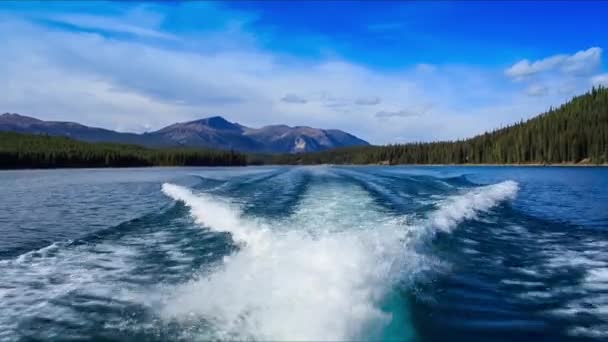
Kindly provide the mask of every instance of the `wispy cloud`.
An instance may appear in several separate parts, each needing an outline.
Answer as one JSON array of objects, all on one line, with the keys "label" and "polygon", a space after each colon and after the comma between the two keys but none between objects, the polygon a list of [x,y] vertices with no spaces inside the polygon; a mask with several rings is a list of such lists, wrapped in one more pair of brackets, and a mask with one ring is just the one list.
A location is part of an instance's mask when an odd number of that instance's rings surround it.
[{"label": "wispy cloud", "polygon": [[287,94],[281,98],[281,101],[289,103],[302,104],[304,104],[308,102],[308,100],[302,97],[295,94],[289,93],[291,94]]},{"label": "wispy cloud", "polygon": [[141,37],[161,39],[172,40],[179,40],[179,38],[172,34],[166,33],[154,28],[130,24],[131,21],[126,21],[123,19],[108,18],[103,16],[80,14],[72,14],[68,15],[59,15],[48,18],[51,21],[72,25],[79,28],[129,34]]},{"label": "wispy cloud", "polygon": [[425,105],[415,108],[406,108],[398,110],[392,111],[380,111],[375,114],[375,117],[380,118],[394,118],[398,117],[402,118],[413,117],[420,117],[428,113],[432,107],[431,105]]},{"label": "wispy cloud", "polygon": [[[165,12],[154,14],[154,7],[138,20],[125,19],[125,14],[53,13],[49,18],[69,14],[70,25],[87,26],[91,29],[76,30],[59,25],[49,25],[25,16],[4,16],[0,22],[0,39],[3,43],[0,70],[3,80],[0,84],[0,111],[20,112],[48,119],[77,121],[90,125],[127,130],[150,130],[178,121],[186,121],[213,114],[221,114],[234,121],[253,126],[280,123],[344,129],[374,143],[389,143],[399,136],[415,140],[451,139],[468,136],[536,114],[567,99],[571,95],[555,90],[567,86],[570,91],[580,92],[588,89],[591,77],[573,79],[563,63],[551,69],[549,81],[510,82],[499,67],[468,65],[415,64],[395,70],[386,70],[355,62],[338,54],[312,58],[304,58],[265,48],[264,35],[257,35],[246,25],[215,25],[213,30],[190,32],[186,39],[171,39],[175,32],[164,28]],[[530,84],[555,85],[543,96],[528,96]],[[189,6],[201,6],[196,2],[179,4],[183,13],[191,13]],[[593,62],[593,50],[573,59]],[[115,23],[122,23],[112,29],[129,34],[109,35],[104,32]],[[96,17],[93,23],[80,22],[90,14]],[[213,12],[215,16],[231,18],[232,14]],[[604,82],[603,74],[596,73],[597,81]],[[426,107],[433,103],[432,111]]]},{"label": "wispy cloud", "polygon": [[547,95],[548,91],[548,89],[546,86],[537,84],[533,84],[526,89],[526,94],[530,96],[543,96]]},{"label": "wispy cloud", "polygon": [[363,97],[355,100],[355,104],[365,106],[373,106],[379,104],[381,101],[382,100],[378,97]]},{"label": "wispy cloud", "polygon": [[598,69],[601,63],[602,49],[598,47],[592,47],[586,50],[582,50],[570,55],[563,54],[550,56],[539,60],[533,61],[525,59],[518,62],[505,70],[505,74],[509,77],[514,79],[519,80],[545,72],[556,71],[568,74],[585,75],[592,73]]},{"label": "wispy cloud", "polygon": [[414,117],[422,115],[420,114],[422,113],[415,112],[408,110],[401,110],[397,111],[380,111],[375,114],[376,117],[380,118],[401,117]]}]

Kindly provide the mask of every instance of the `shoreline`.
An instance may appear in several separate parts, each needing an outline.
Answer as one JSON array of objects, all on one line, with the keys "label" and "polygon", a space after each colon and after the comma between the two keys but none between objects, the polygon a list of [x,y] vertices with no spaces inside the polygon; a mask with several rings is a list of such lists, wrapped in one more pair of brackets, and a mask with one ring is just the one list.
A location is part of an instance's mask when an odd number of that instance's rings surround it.
[{"label": "shoreline", "polygon": [[514,164],[516,163],[504,164],[479,164],[468,163],[464,164],[393,164],[389,165],[379,164],[370,164],[368,165],[391,166],[431,166],[435,167],[456,166],[486,167],[608,167],[608,164],[593,164],[583,163],[585,164],[577,163],[556,163],[550,164],[536,163]]},{"label": "shoreline", "polygon": [[231,166],[227,165],[207,166],[171,166],[167,165],[161,166],[132,166],[118,167],[114,166],[106,167],[89,167],[85,166],[81,167],[36,168],[0,168],[0,172],[5,171],[22,171],[45,170],[74,170],[93,169],[97,170],[112,169],[118,170],[127,169],[138,169],[161,168],[165,169],[176,168],[229,168],[278,166],[282,167],[293,166],[339,166],[362,167],[368,166],[405,167],[561,167],[584,168],[597,168],[608,167],[608,164],[592,164],[570,163],[548,164],[535,163],[517,164],[381,164],[377,163],[371,164],[338,164],[323,163],[319,164],[277,164],[235,165]]}]

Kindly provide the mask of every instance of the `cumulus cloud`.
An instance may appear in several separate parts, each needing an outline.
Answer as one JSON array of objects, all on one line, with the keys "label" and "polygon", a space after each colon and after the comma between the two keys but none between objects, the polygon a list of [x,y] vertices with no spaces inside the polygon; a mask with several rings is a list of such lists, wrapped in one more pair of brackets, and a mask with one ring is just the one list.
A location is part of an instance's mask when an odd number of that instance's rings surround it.
[{"label": "cumulus cloud", "polygon": [[597,70],[601,63],[602,48],[596,47],[592,47],[588,49],[579,51],[571,55],[563,54],[550,56],[546,58],[534,61],[526,59],[519,61],[504,71],[508,77],[519,80],[545,72],[556,71],[566,74],[581,75],[589,74]]},{"label": "cumulus cloud", "polygon": [[[121,31],[132,31],[127,35],[107,35],[96,30],[78,30],[12,16],[0,18],[0,39],[3,43],[0,70],[3,80],[0,84],[0,112],[17,112],[45,119],[76,121],[84,124],[115,129],[139,131],[154,129],[179,121],[187,121],[216,114],[251,127],[273,124],[304,125],[323,128],[340,128],[374,143],[389,143],[400,137],[410,141],[463,138],[540,113],[550,105],[558,105],[569,97],[552,91],[545,96],[528,96],[519,89],[513,89],[500,72],[472,65],[421,65],[389,71],[355,63],[336,55],[304,60],[267,50],[240,26],[223,31],[201,32],[182,40],[164,39],[164,30],[153,22],[137,22],[137,27],[156,31],[162,35],[120,26]],[[580,82],[564,82],[580,92],[587,90],[589,77]],[[109,16],[106,22],[95,22],[97,27],[122,18]],[[433,115],[425,115],[429,103],[433,104]],[[397,120],[416,116],[416,120]],[[195,2],[179,6],[199,5]]]},{"label": "cumulus cloud", "polygon": [[281,101],[289,103],[300,104],[304,104],[308,102],[308,100],[302,97],[295,94],[290,93],[288,94],[287,94],[281,98]]}]

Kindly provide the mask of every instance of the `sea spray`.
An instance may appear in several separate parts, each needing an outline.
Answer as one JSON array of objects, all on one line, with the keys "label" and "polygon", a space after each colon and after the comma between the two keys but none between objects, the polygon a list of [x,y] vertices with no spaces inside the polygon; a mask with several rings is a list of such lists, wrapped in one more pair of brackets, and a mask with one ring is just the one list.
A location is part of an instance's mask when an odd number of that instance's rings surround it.
[{"label": "sea spray", "polygon": [[163,192],[174,199],[184,202],[191,209],[192,215],[198,224],[203,224],[213,230],[223,232],[228,232],[237,243],[245,243],[251,248],[262,248],[268,239],[268,232],[266,228],[241,218],[238,207],[220,199],[204,194],[199,194],[195,195],[190,189],[173,184],[165,183],[162,187]]},{"label": "sea spray", "polygon": [[[162,313],[171,318],[187,318],[196,314],[213,324],[215,338],[245,338],[291,340],[346,340],[362,334],[361,326],[384,326],[391,318],[376,306],[384,295],[386,279],[391,273],[392,261],[382,254],[389,246],[388,242],[375,244],[374,240],[383,238],[379,231],[367,230],[320,233],[323,229],[317,225],[319,210],[309,213],[316,221],[311,220],[309,226],[294,226],[292,230],[269,230],[241,217],[237,208],[211,201],[204,195],[198,196],[181,187],[167,185],[162,188],[190,207],[195,219],[211,229],[236,232],[244,243],[239,252],[229,257],[223,268],[205,278],[180,286]],[[337,197],[327,200],[339,202],[367,194],[356,187],[342,187],[333,192]],[[322,188],[307,195],[317,199],[318,190],[328,194],[333,189]],[[216,219],[215,214],[226,218],[226,223]],[[206,213],[215,215],[206,222]],[[265,234],[253,234],[258,229]],[[324,223],[335,221],[328,217]],[[256,248],[260,243],[267,248]],[[392,238],[393,243],[398,243],[398,239]],[[235,228],[237,221],[242,225]]]},{"label": "sea spray", "polygon": [[518,184],[513,181],[505,181],[500,183],[474,188],[465,192],[462,194],[449,197],[440,203],[438,209],[430,214],[428,218],[428,224],[432,227],[445,231],[449,231],[455,227],[462,221],[475,218],[478,213],[488,210],[504,200],[514,199],[518,190]]},{"label": "sea spray", "polygon": [[[161,313],[166,319],[188,320],[199,317],[213,326],[207,338],[221,339],[302,340],[346,340],[377,337],[379,332],[370,328],[380,329],[390,322],[391,314],[381,309],[381,303],[398,281],[415,273],[421,259],[417,254],[414,247],[424,227],[448,230],[464,220],[473,218],[479,212],[487,210],[503,200],[513,198],[518,189],[515,182],[504,182],[495,185],[477,188],[447,199],[420,225],[404,225],[402,219],[390,216],[375,204],[367,192],[352,184],[338,184],[318,186],[308,190],[299,207],[289,220],[275,223],[277,227],[262,226],[250,219],[243,217],[239,209],[223,200],[204,194],[193,194],[191,190],[172,184],[163,184],[163,191],[174,199],[182,201],[189,207],[196,221],[212,230],[228,232],[242,245],[239,251],[228,258],[222,268],[211,274],[178,287],[171,293]],[[285,229],[286,224],[292,224],[291,229]],[[412,229],[420,231],[410,235]]]}]

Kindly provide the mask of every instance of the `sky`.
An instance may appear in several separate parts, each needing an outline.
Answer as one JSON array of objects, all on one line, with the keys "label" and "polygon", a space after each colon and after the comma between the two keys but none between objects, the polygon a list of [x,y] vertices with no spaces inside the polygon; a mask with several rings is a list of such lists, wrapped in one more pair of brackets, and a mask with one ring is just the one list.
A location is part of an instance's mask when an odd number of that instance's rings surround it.
[{"label": "sky", "polygon": [[218,115],[250,127],[281,124],[343,129],[375,144],[464,138],[532,117],[598,85],[608,85],[608,71],[603,60],[608,41],[604,18],[608,17],[608,2],[600,1],[515,1],[511,2],[449,1],[252,1],[227,2],[206,1],[129,3],[92,1],[0,2],[0,112],[18,113],[48,120],[75,121],[83,124],[122,131],[139,132],[155,130],[172,123]]}]

